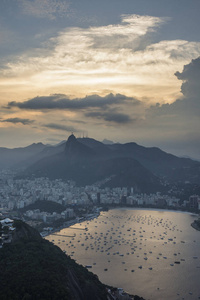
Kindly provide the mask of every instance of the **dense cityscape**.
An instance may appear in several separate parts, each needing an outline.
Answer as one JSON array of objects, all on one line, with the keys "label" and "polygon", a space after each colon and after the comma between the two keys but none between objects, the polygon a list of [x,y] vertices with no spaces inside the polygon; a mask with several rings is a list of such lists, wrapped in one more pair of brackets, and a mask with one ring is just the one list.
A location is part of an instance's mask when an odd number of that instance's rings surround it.
[{"label": "dense cityscape", "polygon": [[[82,217],[91,217],[91,213],[96,213],[97,207],[104,206],[117,206],[121,205],[133,207],[143,207],[166,208],[170,209],[196,211],[197,213],[200,209],[200,197],[197,195],[192,195],[180,204],[180,199],[174,196],[163,195],[159,192],[154,194],[139,194],[135,193],[133,188],[122,187],[110,188],[101,188],[96,184],[90,186],[80,187],[76,186],[75,181],[62,181],[61,179],[51,180],[47,178],[36,178],[32,180],[26,179],[15,179],[13,171],[3,170],[0,175],[0,210],[2,216],[11,216],[18,211],[24,211],[20,215],[21,218],[28,220],[40,221],[47,224],[51,224],[58,219],[65,221],[70,219]],[[37,202],[35,201],[51,201],[60,205],[63,207],[63,211],[59,212],[53,211],[51,212],[41,211],[40,206],[34,209],[30,209],[29,206]],[[88,209],[83,209],[85,207]]]},{"label": "dense cityscape", "polygon": [[[102,210],[119,207],[129,207],[162,209],[192,211],[198,213],[200,209],[200,197],[197,195],[192,195],[182,203],[178,197],[167,195],[163,195],[159,192],[153,194],[135,193],[133,188],[122,187],[110,188],[100,188],[101,182],[83,187],[78,187],[73,180],[63,181],[61,179],[51,180],[47,178],[23,179],[15,179],[16,175],[14,171],[8,170],[2,170],[0,176],[0,230],[1,234],[0,239],[0,249],[13,242],[16,230],[18,226],[17,220],[21,220],[40,231],[40,236],[44,237],[62,229],[87,220],[91,220],[98,217]],[[107,288],[107,299],[121,299],[125,300],[138,299],[144,299],[138,296],[131,296],[125,292],[122,288]],[[193,227],[199,230],[198,224],[196,220]],[[152,270],[152,266],[148,269]]]}]

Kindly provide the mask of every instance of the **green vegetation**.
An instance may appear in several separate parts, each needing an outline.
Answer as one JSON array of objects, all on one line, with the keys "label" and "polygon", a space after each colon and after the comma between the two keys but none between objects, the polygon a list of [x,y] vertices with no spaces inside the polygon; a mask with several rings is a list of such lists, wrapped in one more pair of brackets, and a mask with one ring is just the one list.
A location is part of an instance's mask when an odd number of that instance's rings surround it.
[{"label": "green vegetation", "polygon": [[66,209],[66,207],[58,203],[51,201],[43,200],[38,200],[34,203],[29,205],[22,209],[19,210],[22,212],[26,212],[24,211],[31,210],[40,209],[41,213],[43,211],[50,213],[51,213],[55,212],[60,213]]},{"label": "green vegetation", "polygon": [[[62,218],[58,219],[52,222],[51,225],[51,226],[55,228],[59,228],[63,226],[65,225],[63,224],[67,223],[65,222],[73,219],[75,218],[71,218],[65,219]],[[45,223],[46,225],[47,227],[47,223]]]},{"label": "green vegetation", "polygon": [[102,300],[107,299],[107,292],[105,286],[100,282],[96,276],[80,265],[76,264],[75,261],[62,252],[62,250],[48,241],[41,238],[37,231],[20,221],[16,221],[14,225],[17,229],[12,244],[5,244],[0,251],[0,283],[1,281],[0,296],[0,300],[46,300],[56,300],[87,299]]}]

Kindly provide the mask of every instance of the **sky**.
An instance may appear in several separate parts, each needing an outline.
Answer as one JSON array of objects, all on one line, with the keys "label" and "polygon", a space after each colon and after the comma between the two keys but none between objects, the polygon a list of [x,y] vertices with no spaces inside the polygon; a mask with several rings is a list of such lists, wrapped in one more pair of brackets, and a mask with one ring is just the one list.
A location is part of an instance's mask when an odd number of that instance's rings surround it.
[{"label": "sky", "polygon": [[100,0],[0,0],[0,147],[14,148],[27,146],[33,143],[55,144],[67,139],[72,132],[78,137],[86,136],[101,141],[106,139],[121,143],[134,142],[147,147],[158,147],[167,152],[180,156],[186,156],[200,160],[200,37],[199,33],[200,23],[200,0]]}]

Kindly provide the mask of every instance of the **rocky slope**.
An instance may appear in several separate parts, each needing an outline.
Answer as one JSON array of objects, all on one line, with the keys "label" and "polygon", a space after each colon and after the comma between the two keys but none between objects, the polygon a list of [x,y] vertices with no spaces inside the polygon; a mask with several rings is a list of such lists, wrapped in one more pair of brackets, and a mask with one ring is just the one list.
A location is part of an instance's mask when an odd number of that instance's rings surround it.
[{"label": "rocky slope", "polygon": [[99,300],[107,299],[108,294],[106,288],[98,279],[98,278],[86,269],[76,263],[69,257],[62,252],[60,248],[41,238],[39,233],[26,224],[20,221],[16,221],[14,224],[17,228],[13,235],[13,240],[11,244],[4,245],[4,246],[0,251],[0,280],[1,284],[0,295],[0,299],[21,299],[50,299],[54,300],[59,299],[78,299],[76,300],[89,299]]},{"label": "rocky slope", "polygon": [[[46,240],[42,239],[40,235],[37,231],[21,221],[15,220],[13,225],[17,228],[13,234],[12,242],[4,245],[0,252],[0,283],[1,281],[0,296],[0,300],[46,300],[44,299],[53,300],[108,300],[112,298],[105,285],[101,283],[95,275],[82,266],[77,264],[58,247]],[[135,295],[136,299],[142,299]],[[134,297],[129,298],[134,300]]]}]

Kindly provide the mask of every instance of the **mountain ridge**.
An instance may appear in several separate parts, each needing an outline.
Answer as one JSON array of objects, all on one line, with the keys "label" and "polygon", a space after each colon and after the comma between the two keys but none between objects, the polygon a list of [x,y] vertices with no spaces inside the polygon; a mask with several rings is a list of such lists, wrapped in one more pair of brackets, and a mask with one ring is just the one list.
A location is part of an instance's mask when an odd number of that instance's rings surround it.
[{"label": "mountain ridge", "polygon": [[106,185],[112,187],[124,186],[129,187],[133,187],[139,192],[151,192],[162,191],[166,189],[164,182],[172,183],[179,182],[183,184],[187,181],[193,184],[199,184],[200,180],[200,162],[192,160],[188,158],[182,158],[165,152],[159,148],[155,147],[145,147],[133,142],[122,144],[110,144],[106,145],[94,139],[88,138],[76,138],[72,133],[67,141],[55,146],[43,146],[41,151],[38,150],[33,156],[29,155],[27,159],[17,165],[25,165],[25,170],[19,174],[22,178],[43,177],[48,177],[52,179],[74,180],[80,186],[95,184],[97,182],[106,180]]}]

